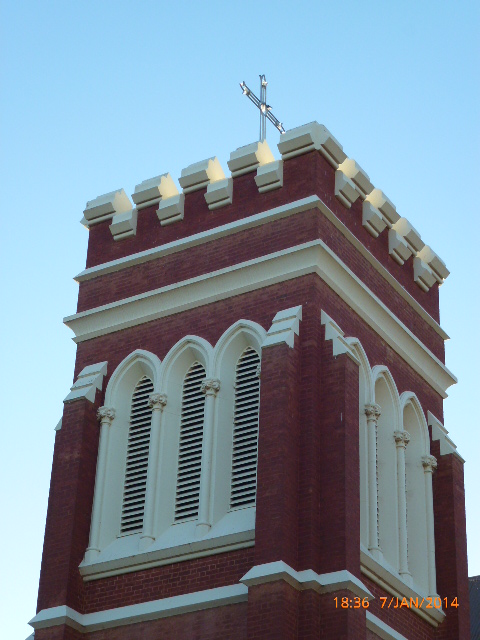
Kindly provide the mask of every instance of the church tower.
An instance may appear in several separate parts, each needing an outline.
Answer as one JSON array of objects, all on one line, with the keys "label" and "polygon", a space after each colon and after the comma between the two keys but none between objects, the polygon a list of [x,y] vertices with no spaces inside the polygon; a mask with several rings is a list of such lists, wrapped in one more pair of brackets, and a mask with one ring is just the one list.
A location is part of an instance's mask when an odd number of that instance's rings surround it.
[{"label": "church tower", "polygon": [[79,276],[78,311],[65,319],[77,344],[74,379],[56,435],[37,611],[31,623],[36,640],[341,640],[449,640],[469,638],[468,594],[463,461],[443,424],[443,401],[456,379],[444,364],[445,333],[439,323],[439,287],[449,273],[444,263],[323,125],[313,122],[281,134],[277,161],[265,140],[233,151],[226,174],[215,156],[182,170],[179,190],[168,172],[137,185],[130,201],[123,188],[88,201],[82,222],[89,230],[87,264]]}]

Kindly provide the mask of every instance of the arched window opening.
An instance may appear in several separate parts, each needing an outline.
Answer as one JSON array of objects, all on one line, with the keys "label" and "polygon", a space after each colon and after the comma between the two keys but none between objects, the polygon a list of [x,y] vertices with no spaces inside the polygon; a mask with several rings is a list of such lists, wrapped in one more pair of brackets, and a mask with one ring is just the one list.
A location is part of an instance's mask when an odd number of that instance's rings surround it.
[{"label": "arched window opening", "polygon": [[257,464],[259,413],[260,387],[259,371],[260,359],[258,354],[252,347],[247,347],[240,357],[236,366],[234,420],[230,509],[255,505]]},{"label": "arched window opening", "polygon": [[121,520],[121,534],[128,534],[136,533],[142,530],[144,513],[151,424],[152,411],[148,404],[149,397],[153,390],[153,384],[150,378],[144,376],[136,385],[132,398],[128,436],[126,465]]},{"label": "arched window opening", "polygon": [[192,519],[198,517],[201,470],[205,401],[205,395],[201,390],[202,383],[206,376],[205,368],[198,362],[194,362],[185,376],[183,387],[177,480],[175,507],[175,522]]}]

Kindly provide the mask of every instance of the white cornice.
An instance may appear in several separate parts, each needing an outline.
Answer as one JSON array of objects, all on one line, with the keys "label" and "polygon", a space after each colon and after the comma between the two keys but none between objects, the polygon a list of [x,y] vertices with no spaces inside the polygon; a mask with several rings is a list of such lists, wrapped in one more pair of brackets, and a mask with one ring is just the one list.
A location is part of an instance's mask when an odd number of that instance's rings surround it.
[{"label": "white cornice", "polygon": [[369,251],[320,199],[316,194],[284,205],[202,232],[144,251],[86,269],[76,276],[75,280],[80,283],[104,275],[160,258],[230,235],[311,209],[318,208],[335,226],[344,236],[368,261],[395,290],[443,339],[447,340],[448,336],[440,326],[391,274]]},{"label": "white cornice", "polygon": [[242,584],[236,584],[162,599],[133,605],[86,614],[82,614],[65,605],[42,610],[28,623],[35,629],[41,629],[51,627],[56,625],[65,624],[81,632],[91,632],[102,629],[111,628],[168,617],[181,614],[244,602],[248,600],[248,588]]},{"label": "white cornice", "polygon": [[366,627],[373,632],[380,638],[384,640],[408,640],[407,638],[399,633],[394,629],[385,623],[369,611],[366,611]]},{"label": "white cornice", "polygon": [[347,589],[361,598],[373,599],[373,595],[357,577],[347,570],[342,570],[323,574],[319,574],[312,570],[296,571],[283,561],[276,561],[270,563],[254,566],[240,580],[244,585],[251,586],[281,580],[285,581],[297,590],[303,590],[312,589],[322,594]]},{"label": "white cornice", "polygon": [[316,273],[418,373],[445,399],[448,387],[456,382],[456,378],[441,362],[334,253],[321,239],[242,263],[70,316],[63,320],[75,334],[77,343],[184,311],[309,274]]}]

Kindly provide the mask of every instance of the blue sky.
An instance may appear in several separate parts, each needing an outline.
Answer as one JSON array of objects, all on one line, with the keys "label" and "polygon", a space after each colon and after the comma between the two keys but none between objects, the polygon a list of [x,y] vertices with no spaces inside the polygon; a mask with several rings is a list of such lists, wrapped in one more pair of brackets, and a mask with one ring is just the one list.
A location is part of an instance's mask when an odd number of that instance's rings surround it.
[{"label": "blue sky", "polygon": [[[76,311],[77,286],[72,277],[84,268],[88,234],[78,223],[87,200],[122,186],[130,195],[139,182],[168,170],[176,180],[184,166],[216,154],[225,168],[231,151],[257,139],[258,115],[237,86],[242,79],[255,90],[260,72],[268,76],[268,101],[287,129],[315,120],[325,125],[367,172],[375,186],[382,189],[446,263],[452,274],[441,289],[441,321],[451,338],[447,345],[447,366],[460,378],[445,404],[445,425],[467,462],[465,467],[470,575],[480,574],[478,489],[480,485],[478,406],[478,254],[479,88],[478,4],[464,1],[318,2],[228,3],[212,0],[208,3],[133,1],[34,2],[3,0],[1,20],[1,175],[3,199],[1,223],[1,387],[3,391],[2,460],[0,467],[3,560],[1,564],[0,601],[5,608],[1,627],[7,638],[27,638],[35,610],[54,438],[53,428],[62,414],[62,402],[72,382],[75,346],[61,318]],[[277,155],[278,133],[269,125],[268,140]]]}]

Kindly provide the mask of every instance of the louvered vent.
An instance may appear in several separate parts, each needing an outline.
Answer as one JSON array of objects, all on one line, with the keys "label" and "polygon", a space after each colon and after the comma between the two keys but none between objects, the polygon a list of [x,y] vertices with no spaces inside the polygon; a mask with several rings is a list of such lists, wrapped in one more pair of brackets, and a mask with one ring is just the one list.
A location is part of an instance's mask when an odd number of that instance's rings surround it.
[{"label": "louvered vent", "polygon": [[178,468],[175,511],[175,521],[181,521],[197,517],[198,513],[201,469],[203,431],[205,398],[205,394],[201,392],[201,385],[206,375],[205,369],[199,362],[195,362],[186,374],[183,387]]},{"label": "louvered vent", "polygon": [[259,355],[249,346],[243,353],[237,363],[236,372],[234,420],[231,495],[230,507],[235,508],[255,505],[259,414],[260,382],[258,371],[260,360]]},{"label": "louvered vent", "polygon": [[133,393],[128,438],[127,457],[121,521],[121,534],[135,533],[142,530],[143,524],[146,485],[152,411],[148,406],[148,399],[153,390],[153,383],[149,378],[143,377],[138,383]]}]

